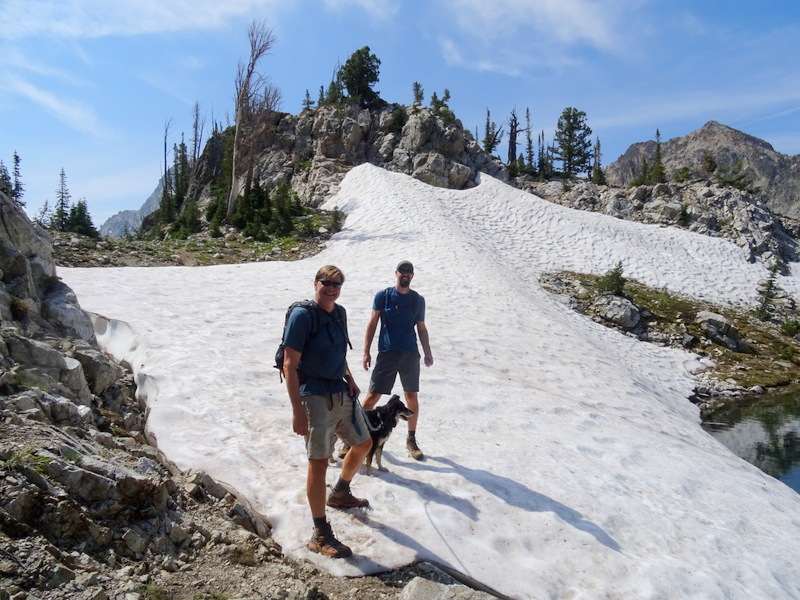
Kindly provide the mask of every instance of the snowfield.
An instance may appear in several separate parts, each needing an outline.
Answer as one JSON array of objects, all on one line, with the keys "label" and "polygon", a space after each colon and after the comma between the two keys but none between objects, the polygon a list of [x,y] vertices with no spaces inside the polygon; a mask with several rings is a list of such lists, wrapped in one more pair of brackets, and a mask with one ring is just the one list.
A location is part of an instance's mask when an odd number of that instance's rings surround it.
[{"label": "snowfield", "polygon": [[[715,302],[754,304],[765,267],[748,263],[733,243],[674,228],[644,225],[557,206],[486,177],[478,187],[462,192],[431,187],[408,177],[363,164],[352,170],[326,208],[339,207],[347,216],[345,227],[318,256],[296,262],[268,262],[209,267],[59,269],[59,275],[76,293],[83,308],[94,313],[99,342],[118,359],[130,362],[150,409],[148,427],[167,457],[184,469],[201,469],[246,497],[255,509],[268,517],[285,552],[338,575],[355,576],[425,560],[445,564],[512,598],[612,599],[684,598],[707,599],[800,598],[800,495],[737,457],[701,429],[698,411],[688,400],[702,362],[687,352],[642,343],[576,314],[538,286],[540,273],[564,269],[603,274],[623,260],[625,277]],[[361,367],[364,333],[374,292],[393,283],[394,266],[402,259],[412,260],[417,272],[412,286],[427,299],[427,318],[435,364],[422,372],[418,440],[427,458],[419,463],[406,456],[402,425],[388,443],[383,459],[390,472],[354,478],[353,492],[370,500],[370,509],[327,512],[338,537],[355,551],[352,559],[330,560],[305,549],[313,527],[305,496],[306,461],[302,439],[292,433],[289,399],[272,363],[289,303],[313,296],[313,274],[324,264],[336,264],[347,276],[339,302],[347,309],[353,349],[347,357],[363,391],[370,377]],[[797,278],[784,276],[778,283],[789,292],[800,292]],[[327,481],[334,483],[339,469],[331,466]]]}]

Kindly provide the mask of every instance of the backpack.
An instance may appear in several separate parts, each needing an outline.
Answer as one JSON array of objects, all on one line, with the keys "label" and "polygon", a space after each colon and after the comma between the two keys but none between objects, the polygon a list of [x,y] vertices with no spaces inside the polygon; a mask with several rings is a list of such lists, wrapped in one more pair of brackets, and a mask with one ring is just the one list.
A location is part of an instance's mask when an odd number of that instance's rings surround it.
[{"label": "backpack", "polygon": [[[285,316],[283,332],[281,342],[275,354],[275,363],[274,368],[278,369],[280,382],[283,382],[284,372],[283,370],[285,349],[284,339],[286,327],[289,317],[293,310],[297,307],[306,307],[312,316],[312,327],[306,342],[315,336],[319,329],[319,321],[321,308],[314,302],[309,300],[295,301],[288,307]],[[349,338],[346,321],[346,314],[340,310],[340,306],[337,304],[333,307],[336,314],[341,316],[345,334],[350,349],[354,348]]]},{"label": "backpack", "polygon": [[[384,305],[380,313],[380,317],[382,321],[385,319],[385,313],[392,309],[388,306],[388,302],[391,292],[394,288],[391,286],[384,290]],[[411,298],[412,314],[415,320],[414,322],[416,325],[416,319],[418,308],[418,300],[419,294],[414,290],[410,290]]]}]

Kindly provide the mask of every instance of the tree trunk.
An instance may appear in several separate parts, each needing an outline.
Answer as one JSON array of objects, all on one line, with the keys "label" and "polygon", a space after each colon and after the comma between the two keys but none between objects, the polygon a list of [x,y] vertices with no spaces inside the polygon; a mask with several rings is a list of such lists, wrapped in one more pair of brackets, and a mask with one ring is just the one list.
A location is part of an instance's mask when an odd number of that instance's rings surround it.
[{"label": "tree trunk", "polygon": [[[248,139],[252,140],[257,131],[257,124],[253,122],[251,118],[255,111],[253,99],[261,96],[261,88],[268,89],[272,88],[265,79],[259,76],[256,70],[259,61],[269,50],[276,41],[272,30],[267,28],[265,22],[259,23],[254,20],[248,28],[248,36],[250,44],[250,58],[246,67],[240,63],[236,81],[236,112],[231,174],[231,186],[227,204],[226,219],[229,221],[235,211],[238,198],[240,194],[239,173],[240,165],[247,146],[251,146],[249,151],[253,153],[252,143],[248,143]],[[264,93],[264,98],[273,95]]]}]

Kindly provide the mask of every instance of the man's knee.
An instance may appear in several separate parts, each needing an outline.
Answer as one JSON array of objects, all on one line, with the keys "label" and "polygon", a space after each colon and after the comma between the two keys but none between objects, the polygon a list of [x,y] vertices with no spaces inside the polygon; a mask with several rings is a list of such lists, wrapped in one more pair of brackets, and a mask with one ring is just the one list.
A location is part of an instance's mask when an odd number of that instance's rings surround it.
[{"label": "man's knee", "polygon": [[379,400],[382,395],[376,392],[368,392],[365,398],[362,406],[366,410],[371,410]]},{"label": "man's knee", "polygon": [[352,451],[357,455],[361,455],[366,456],[366,455],[372,447],[373,443],[372,438],[368,437],[362,442],[351,447],[351,451]]}]

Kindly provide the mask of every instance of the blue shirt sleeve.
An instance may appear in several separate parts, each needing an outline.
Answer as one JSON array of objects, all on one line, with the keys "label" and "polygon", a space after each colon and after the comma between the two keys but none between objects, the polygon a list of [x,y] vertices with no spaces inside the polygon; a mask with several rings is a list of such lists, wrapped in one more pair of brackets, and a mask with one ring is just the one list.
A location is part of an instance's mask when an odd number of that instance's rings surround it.
[{"label": "blue shirt sleeve", "polygon": [[284,345],[297,351],[302,353],[311,331],[313,323],[313,318],[309,310],[301,306],[297,306],[290,314],[286,324],[286,329],[284,335]]}]

